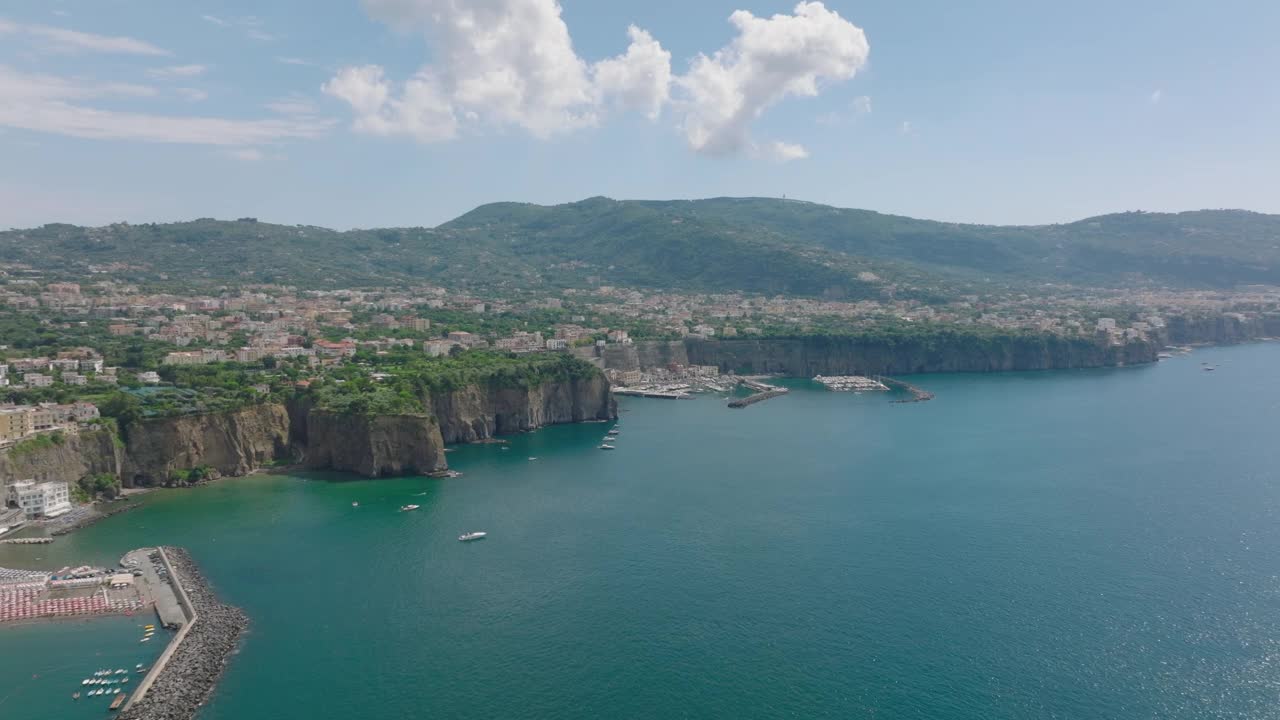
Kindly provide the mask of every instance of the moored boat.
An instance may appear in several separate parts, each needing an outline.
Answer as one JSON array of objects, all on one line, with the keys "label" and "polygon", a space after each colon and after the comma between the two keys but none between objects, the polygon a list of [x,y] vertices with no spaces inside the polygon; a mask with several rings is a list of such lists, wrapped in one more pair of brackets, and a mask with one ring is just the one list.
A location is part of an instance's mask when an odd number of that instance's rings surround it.
[{"label": "moored boat", "polygon": [[458,540],[462,542],[468,542],[483,539],[487,537],[487,533],[482,531],[474,531],[465,533],[459,536]]},{"label": "moored boat", "polygon": [[607,443],[605,443],[601,445],[600,444],[599,449],[604,450],[615,450],[616,448],[615,446]]}]

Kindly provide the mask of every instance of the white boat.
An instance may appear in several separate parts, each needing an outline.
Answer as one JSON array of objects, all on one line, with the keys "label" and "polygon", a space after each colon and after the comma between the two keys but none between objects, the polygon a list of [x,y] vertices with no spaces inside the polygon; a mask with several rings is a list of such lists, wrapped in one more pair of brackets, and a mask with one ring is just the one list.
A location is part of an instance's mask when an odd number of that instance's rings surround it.
[{"label": "white boat", "polygon": [[604,450],[615,450],[616,448],[615,446],[607,443],[605,443],[601,445],[600,444],[599,449]]},{"label": "white boat", "polygon": [[89,685],[91,681],[89,679],[86,679],[82,680],[82,685]]},{"label": "white boat", "polygon": [[401,506],[400,510],[403,512],[412,511],[416,510],[420,508],[420,506],[415,504],[409,504],[407,505]]},{"label": "white boat", "polygon": [[352,507],[359,507],[359,503],[353,501],[352,503]]},{"label": "white boat", "polygon": [[464,533],[458,537],[458,541],[465,542],[478,540],[486,538],[488,533],[481,531],[474,531],[472,532]]}]

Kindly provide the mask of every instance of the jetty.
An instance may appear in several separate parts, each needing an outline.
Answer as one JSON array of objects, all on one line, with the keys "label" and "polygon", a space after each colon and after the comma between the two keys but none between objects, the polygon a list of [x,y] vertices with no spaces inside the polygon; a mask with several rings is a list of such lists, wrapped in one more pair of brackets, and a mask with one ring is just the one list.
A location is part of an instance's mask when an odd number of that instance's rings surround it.
[{"label": "jetty", "polygon": [[739,384],[756,392],[749,396],[728,401],[728,408],[741,408],[788,393],[789,389],[767,384],[756,379],[743,377],[739,379]]},{"label": "jetty", "polygon": [[154,549],[154,555],[172,587],[182,619],[181,628],[139,685],[119,716],[125,720],[192,720],[211,695],[248,624],[247,616],[240,609],[218,602],[189,554],[182,548],[163,547]]},{"label": "jetty", "polygon": [[637,388],[617,387],[611,390],[616,395],[622,395],[651,398],[668,399],[692,399],[692,397],[688,392],[678,389]]},{"label": "jetty", "polygon": [[906,391],[912,396],[906,399],[893,400],[892,403],[899,404],[925,402],[931,400],[935,397],[934,393],[925,390],[906,382],[889,378],[881,378],[882,382],[892,389],[898,389]]}]

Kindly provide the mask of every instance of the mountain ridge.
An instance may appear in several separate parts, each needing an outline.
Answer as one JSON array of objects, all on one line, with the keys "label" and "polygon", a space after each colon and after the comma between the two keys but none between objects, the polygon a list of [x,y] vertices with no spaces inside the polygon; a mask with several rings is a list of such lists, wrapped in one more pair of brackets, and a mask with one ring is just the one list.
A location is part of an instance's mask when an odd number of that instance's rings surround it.
[{"label": "mountain ridge", "polygon": [[80,273],[105,266],[131,280],[173,280],[175,275],[214,282],[282,282],[321,287],[369,285],[418,280],[467,287],[550,288],[607,284],[713,292],[736,291],[855,299],[957,292],[974,283],[1020,284],[1048,282],[1110,287],[1146,284],[1180,287],[1227,287],[1249,283],[1280,284],[1280,216],[1245,210],[1206,209],[1171,213],[1125,212],[1048,225],[987,225],[943,222],[787,199],[719,197],[696,200],[617,200],[600,196],[557,205],[510,202],[487,203],[435,227],[391,227],[340,231],[316,226],[271,224],[245,217],[231,222],[204,218],[179,223],[115,224],[93,228],[54,223],[31,229],[0,232],[0,249],[8,260],[47,274]]}]

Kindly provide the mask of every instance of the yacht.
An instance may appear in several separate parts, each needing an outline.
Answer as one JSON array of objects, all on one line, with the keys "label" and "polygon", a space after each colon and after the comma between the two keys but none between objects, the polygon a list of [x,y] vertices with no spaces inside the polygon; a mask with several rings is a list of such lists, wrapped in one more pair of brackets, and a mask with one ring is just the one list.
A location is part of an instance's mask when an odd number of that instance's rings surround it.
[{"label": "yacht", "polygon": [[400,510],[403,512],[411,511],[419,509],[420,506],[415,504],[410,504],[401,506]]},{"label": "yacht", "polygon": [[459,541],[464,542],[473,541],[483,539],[487,536],[487,533],[482,531],[474,531],[462,534],[458,538]]},{"label": "yacht", "polygon": [[617,447],[606,442],[606,443],[600,445],[598,449],[605,450],[613,450]]}]

